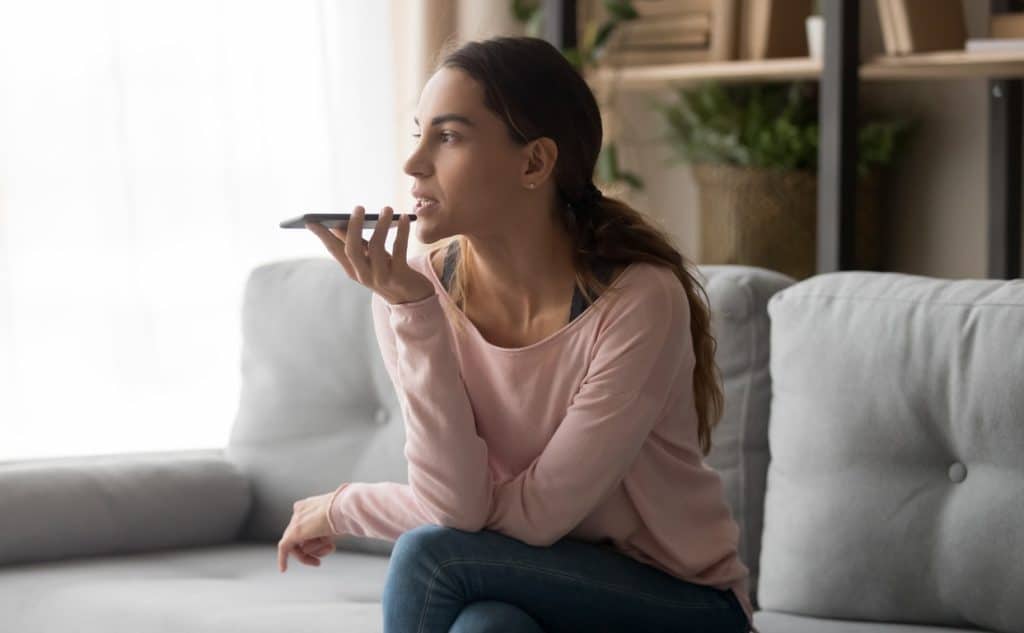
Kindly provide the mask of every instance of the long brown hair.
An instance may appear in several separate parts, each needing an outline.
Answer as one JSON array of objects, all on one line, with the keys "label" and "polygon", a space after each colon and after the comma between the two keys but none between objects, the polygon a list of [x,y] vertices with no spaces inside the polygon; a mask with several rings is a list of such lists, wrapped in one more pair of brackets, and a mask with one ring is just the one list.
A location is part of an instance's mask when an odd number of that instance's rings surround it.
[{"label": "long brown hair", "polygon": [[[704,456],[711,450],[711,431],[721,416],[724,398],[715,358],[716,341],[710,331],[710,310],[706,292],[692,271],[697,267],[681,255],[665,232],[652,224],[639,212],[619,199],[605,196],[589,208],[568,203],[579,200],[590,183],[602,142],[602,124],[598,105],[590,87],[559,50],[545,40],[532,37],[497,37],[468,42],[451,51],[455,43],[449,40],[435,69],[457,68],[483,85],[485,106],[506,122],[510,137],[522,146],[539,137],[553,138],[559,150],[553,174],[563,203],[558,216],[573,241],[577,287],[592,302],[591,287],[601,294],[610,289],[594,272],[595,263],[602,261],[618,266],[641,261],[671,268],[685,290],[690,309],[690,328],[696,360],[692,382],[698,419],[698,441]],[[464,310],[470,257],[458,257],[449,293],[455,304]],[[460,254],[470,253],[464,236],[456,236],[429,250],[428,259],[457,240]],[[452,316],[452,322],[461,328],[460,316]]]}]

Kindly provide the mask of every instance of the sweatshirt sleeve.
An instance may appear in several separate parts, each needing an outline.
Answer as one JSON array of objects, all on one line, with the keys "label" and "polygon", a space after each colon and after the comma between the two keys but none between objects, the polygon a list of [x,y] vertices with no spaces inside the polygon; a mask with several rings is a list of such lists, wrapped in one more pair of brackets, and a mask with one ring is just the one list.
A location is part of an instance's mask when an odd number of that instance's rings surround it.
[{"label": "sweatshirt sleeve", "polygon": [[607,326],[599,333],[596,351],[580,387],[562,421],[544,449],[524,471],[494,488],[492,507],[484,527],[535,545],[548,546],[566,535],[584,519],[628,472],[655,424],[663,414],[674,386],[681,381],[690,382],[695,361],[689,322],[689,304],[680,282],[657,274],[636,293],[635,299],[617,304]]},{"label": "sweatshirt sleeve", "polygon": [[342,484],[330,507],[331,517],[340,532],[391,539],[414,526],[430,523],[472,531],[481,529],[490,506],[491,483],[486,442],[477,434],[475,419],[460,371],[451,334],[437,293],[417,302],[390,304],[374,292],[371,301],[375,328],[383,359],[401,404],[406,427],[405,455],[408,467],[409,485],[388,482]]},{"label": "sweatshirt sleeve", "polygon": [[394,541],[403,533],[420,525],[430,523],[429,517],[421,511],[408,485],[387,481],[374,483],[354,482],[343,483],[337,488],[331,502],[329,519],[333,533],[337,536],[353,535]]}]

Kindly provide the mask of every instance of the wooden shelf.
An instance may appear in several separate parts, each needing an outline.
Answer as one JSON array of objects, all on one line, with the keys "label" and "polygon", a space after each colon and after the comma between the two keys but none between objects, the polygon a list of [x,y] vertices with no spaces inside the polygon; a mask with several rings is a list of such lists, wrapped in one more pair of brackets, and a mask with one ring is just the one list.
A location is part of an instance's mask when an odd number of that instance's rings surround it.
[{"label": "wooden shelf", "polygon": [[807,57],[760,60],[746,60],[624,67],[613,68],[607,66],[588,71],[587,78],[602,86],[610,83],[613,87],[632,90],[642,90],[662,88],[668,85],[683,85],[708,81],[734,82],[755,81],[786,81],[817,78],[821,71],[821,61]]},{"label": "wooden shelf", "polygon": [[924,53],[902,56],[887,56],[877,57],[861,67],[860,75],[862,79],[877,79],[886,80],[911,79],[1006,78],[1024,78],[1024,52],[981,52],[947,51],[945,52]]},{"label": "wooden shelf", "polygon": [[[628,90],[648,90],[710,81],[729,82],[814,80],[820,76],[822,66],[820,60],[809,58],[785,58],[779,59],[673,64],[616,68],[602,67],[588,71],[587,80],[604,87],[610,82],[613,87]],[[881,56],[861,65],[859,76],[865,80],[898,80],[988,78],[1024,78],[1024,52],[981,52],[950,51],[900,56]]]}]

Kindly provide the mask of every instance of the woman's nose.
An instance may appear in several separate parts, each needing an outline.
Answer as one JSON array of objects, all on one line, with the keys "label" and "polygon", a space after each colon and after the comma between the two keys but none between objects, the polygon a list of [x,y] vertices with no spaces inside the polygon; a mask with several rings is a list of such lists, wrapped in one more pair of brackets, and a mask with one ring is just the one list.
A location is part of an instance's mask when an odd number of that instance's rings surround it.
[{"label": "woman's nose", "polygon": [[430,161],[428,144],[421,139],[416,139],[411,153],[405,162],[403,170],[407,175],[421,177],[430,171]]},{"label": "woman's nose", "polygon": [[418,177],[423,177],[427,170],[427,162],[421,157],[418,149],[413,151],[413,152],[406,161],[403,167],[403,171],[408,175]]}]

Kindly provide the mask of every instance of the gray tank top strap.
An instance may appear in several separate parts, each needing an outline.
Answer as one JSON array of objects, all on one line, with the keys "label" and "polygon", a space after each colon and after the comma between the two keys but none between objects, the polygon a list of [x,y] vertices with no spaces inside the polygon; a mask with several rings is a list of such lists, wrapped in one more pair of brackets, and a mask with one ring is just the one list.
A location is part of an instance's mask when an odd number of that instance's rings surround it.
[{"label": "gray tank top strap", "polygon": [[[578,287],[575,287],[569,319],[570,322],[589,307],[590,304]],[[614,266],[609,262],[605,261],[601,261],[594,265],[594,273],[605,285],[609,282],[611,275],[614,270]]]},{"label": "gray tank top strap", "polygon": [[459,242],[456,240],[451,242],[446,252],[443,271],[442,282],[445,289],[450,292],[451,279],[454,272],[458,253]]},{"label": "gray tank top strap", "polygon": [[585,297],[577,285],[574,289],[573,298],[569,318],[570,322],[585,310],[589,305]]}]

